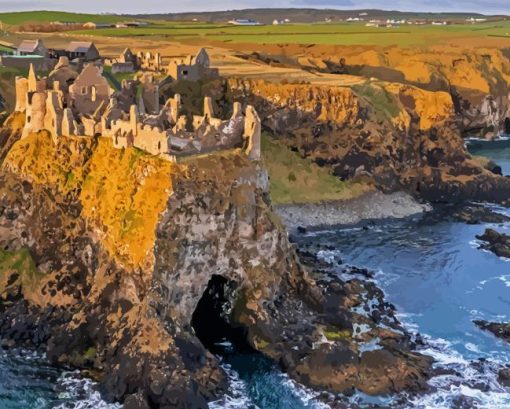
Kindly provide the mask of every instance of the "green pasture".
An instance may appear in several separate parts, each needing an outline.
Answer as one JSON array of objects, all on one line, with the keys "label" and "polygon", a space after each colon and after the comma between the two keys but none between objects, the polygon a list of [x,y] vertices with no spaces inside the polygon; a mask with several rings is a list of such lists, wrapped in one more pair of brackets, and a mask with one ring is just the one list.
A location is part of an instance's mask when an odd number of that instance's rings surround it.
[{"label": "green pasture", "polygon": [[0,20],[3,24],[12,25],[20,25],[30,23],[47,23],[56,21],[65,22],[71,22],[84,23],[92,21],[99,23],[114,23],[126,20],[126,17],[114,15],[107,15],[83,14],[53,11],[29,11],[25,12],[16,12],[0,13]]},{"label": "green pasture", "polygon": [[[175,22],[155,22],[148,27],[112,29],[96,29],[93,34],[98,36],[121,37],[145,37],[181,41],[204,39],[226,42],[270,44],[292,43],[300,44],[357,45],[414,45],[436,43],[452,38],[486,37],[494,36],[510,38],[510,20],[501,22],[478,24],[458,24],[445,26],[419,25],[403,25],[399,27],[380,28],[374,27],[366,27],[364,23],[304,24],[291,24],[274,26],[270,25],[260,26],[234,26],[222,24],[218,24]],[[90,30],[81,30],[74,32],[80,34],[91,34]]]}]

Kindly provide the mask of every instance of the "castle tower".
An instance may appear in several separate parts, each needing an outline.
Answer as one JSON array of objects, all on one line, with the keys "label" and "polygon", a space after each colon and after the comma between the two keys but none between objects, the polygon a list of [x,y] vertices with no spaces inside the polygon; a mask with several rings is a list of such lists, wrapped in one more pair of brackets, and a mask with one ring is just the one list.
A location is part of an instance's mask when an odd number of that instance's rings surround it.
[{"label": "castle tower", "polygon": [[247,140],[246,151],[249,159],[256,161],[261,159],[261,122],[259,117],[256,111],[253,106],[248,106],[246,109],[245,125],[244,138]]},{"label": "castle tower", "polygon": [[205,118],[206,116],[209,120],[214,117],[214,113],[213,109],[212,98],[210,97],[205,97],[204,100],[204,111],[203,113]]},{"label": "castle tower", "polygon": [[232,118],[235,118],[242,115],[242,106],[240,102],[234,102],[233,107],[233,111]]},{"label": "castle tower", "polygon": [[25,112],[27,108],[28,79],[26,78],[18,76],[15,79],[15,89],[16,99],[15,112]]},{"label": "castle tower", "polygon": [[33,64],[31,63],[30,65],[28,79],[28,92],[36,92],[38,87],[37,86],[37,78]]},{"label": "castle tower", "polygon": [[130,108],[130,126],[132,134],[135,136],[137,135],[138,127],[138,120],[139,116],[138,109],[136,105],[131,105]]},{"label": "castle tower", "polygon": [[77,130],[75,124],[74,118],[72,112],[70,108],[65,108],[63,112],[62,122],[61,133],[64,136],[68,136],[75,135]]},{"label": "castle tower", "polygon": [[48,91],[46,101],[46,110],[44,120],[44,128],[50,131],[53,136],[57,137],[62,135],[63,105],[62,103],[63,95],[61,91]]},{"label": "castle tower", "polygon": [[32,92],[28,93],[26,115],[26,123],[23,132],[23,136],[25,136],[32,132],[36,132],[41,130],[45,128],[46,104],[46,93],[42,92]]}]

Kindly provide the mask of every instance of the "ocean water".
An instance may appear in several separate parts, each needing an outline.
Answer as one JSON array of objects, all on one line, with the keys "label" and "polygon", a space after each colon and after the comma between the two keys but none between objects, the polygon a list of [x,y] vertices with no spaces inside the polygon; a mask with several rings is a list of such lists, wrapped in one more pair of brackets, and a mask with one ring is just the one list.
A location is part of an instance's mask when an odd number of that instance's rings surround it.
[{"label": "ocean water", "polygon": [[[384,291],[388,300],[397,306],[401,320],[409,330],[420,333],[427,342],[422,352],[433,356],[437,360],[436,367],[447,370],[430,380],[431,391],[423,395],[373,398],[359,394],[349,398],[354,407],[365,407],[374,402],[402,408],[476,408],[499,409],[510,408],[510,390],[497,383],[497,370],[510,361],[510,345],[475,326],[472,320],[510,321],[510,261],[479,249],[475,236],[483,232],[486,227],[494,227],[510,235],[510,223],[499,225],[469,225],[429,216],[380,223],[370,228],[330,229],[300,236],[298,245],[309,247],[327,244],[332,249],[321,255],[325,258],[341,258],[344,263],[368,268],[376,272],[374,279]],[[79,374],[55,369],[48,365],[43,357],[24,351],[0,351],[0,409],[91,408],[117,409],[121,406],[103,402],[94,382],[80,379]],[[224,397],[210,404],[211,409],[304,409],[327,408],[318,398],[319,392],[309,390],[291,380],[277,368],[275,364],[256,355],[225,354],[223,366],[230,378],[230,390]],[[499,150],[485,149],[474,153],[491,157],[502,166],[504,174],[510,174],[510,149]],[[510,210],[494,206],[494,210],[510,215]]]},{"label": "ocean water", "polygon": [[[485,142],[482,146],[475,148],[477,149],[471,148],[470,151],[475,155],[485,156],[493,159],[500,167],[501,165],[503,175],[510,175],[510,148],[506,148],[502,149],[495,143],[489,142]],[[510,135],[506,136],[510,137]]]},{"label": "ocean water", "polygon": [[68,409],[118,409],[122,406],[115,404],[108,404],[102,399],[96,384],[90,380],[82,378],[78,372],[59,369],[49,365],[44,356],[36,352],[17,349],[19,350],[0,350],[0,409],[45,409],[49,408]]}]

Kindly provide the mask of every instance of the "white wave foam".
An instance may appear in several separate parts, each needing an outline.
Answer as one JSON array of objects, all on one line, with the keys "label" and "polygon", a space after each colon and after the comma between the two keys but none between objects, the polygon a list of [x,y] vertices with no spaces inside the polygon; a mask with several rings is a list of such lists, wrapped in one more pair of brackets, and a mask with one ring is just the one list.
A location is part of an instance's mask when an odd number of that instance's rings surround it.
[{"label": "white wave foam", "polygon": [[238,373],[232,369],[230,365],[226,364],[222,366],[228,377],[229,381],[229,391],[218,400],[209,403],[209,409],[239,409],[243,408],[260,409],[252,403],[248,395],[246,383],[240,379]]},{"label": "white wave foam", "polygon": [[[225,371],[229,380],[229,391],[223,397],[216,401],[209,403],[209,409],[263,409],[254,404],[249,395],[248,389],[248,385],[240,378],[238,373],[227,363],[221,366]],[[277,379],[282,389],[286,388],[290,390],[294,396],[298,398],[305,407],[311,409],[331,409],[330,406],[317,400],[318,393],[299,384],[293,380],[286,374],[278,372]]]},{"label": "white wave foam", "polygon": [[65,390],[59,394],[59,399],[68,401],[55,407],[54,409],[118,409],[122,408],[122,405],[118,403],[109,403],[103,400],[97,388],[97,384],[90,379],[81,378],[78,371],[72,372],[64,372],[58,380],[58,387]]}]

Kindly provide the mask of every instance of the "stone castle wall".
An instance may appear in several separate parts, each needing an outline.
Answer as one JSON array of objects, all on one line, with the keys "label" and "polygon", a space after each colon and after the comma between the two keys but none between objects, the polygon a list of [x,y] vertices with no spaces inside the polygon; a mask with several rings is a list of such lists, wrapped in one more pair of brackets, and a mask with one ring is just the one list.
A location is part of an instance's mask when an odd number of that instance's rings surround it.
[{"label": "stone castle wall", "polygon": [[[61,87],[58,75],[50,74],[51,80],[37,78],[32,66],[28,78],[16,77],[16,111],[25,112],[26,120],[23,136],[42,130],[48,130],[55,139],[61,136],[85,136],[90,137],[101,136],[111,138],[114,146],[119,149],[132,147],[173,160],[174,155],[189,155],[239,147],[245,147],[250,158],[254,160],[260,159],[260,120],[253,107],[248,106],[244,116],[240,103],[235,103],[232,117],[225,120],[215,117],[211,98],[205,97],[203,115],[195,115],[190,119],[180,114],[181,100],[179,95],[167,100],[163,107],[159,107],[158,84],[151,79],[141,83],[143,87],[137,104],[133,101],[129,105],[129,112],[125,111],[118,102],[121,95],[112,93],[99,68],[93,65],[87,65],[75,79],[68,92]],[[64,65],[58,69],[69,69]]]}]

